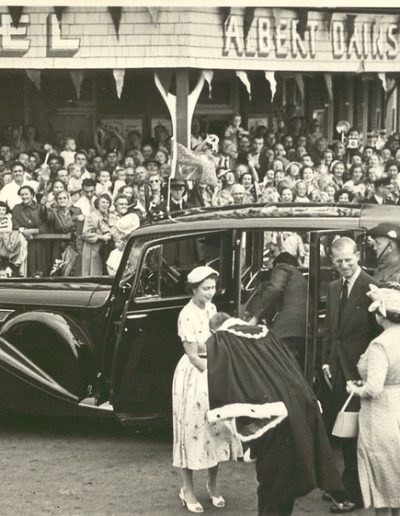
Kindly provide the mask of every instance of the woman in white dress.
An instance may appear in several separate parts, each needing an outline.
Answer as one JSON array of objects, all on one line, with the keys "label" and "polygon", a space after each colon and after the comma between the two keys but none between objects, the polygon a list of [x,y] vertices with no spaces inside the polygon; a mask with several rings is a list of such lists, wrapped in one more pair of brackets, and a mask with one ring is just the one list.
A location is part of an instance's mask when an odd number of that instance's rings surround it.
[{"label": "woman in white dress", "polygon": [[205,417],[209,407],[207,375],[206,341],[210,335],[209,321],[216,312],[216,306],[211,302],[215,293],[218,273],[209,266],[200,266],[192,270],[187,279],[193,294],[192,298],[179,314],[178,323],[178,333],[185,351],[176,368],[173,381],[173,466],[181,468],[183,484],[178,496],[190,512],[203,512],[204,508],[199,502],[194,491],[193,474],[195,470],[208,469],[208,479],[207,490],[213,505],[217,507],[225,507],[225,499],[218,493],[217,482],[218,463],[243,455],[241,445],[231,425],[221,422],[210,424]]},{"label": "woman in white dress", "polygon": [[384,331],[372,341],[366,351],[360,358],[358,368],[362,381],[362,387],[352,382],[347,382],[347,389],[349,393],[353,392],[361,398],[361,409],[359,415],[358,466],[361,489],[365,507],[373,507],[379,516],[400,516],[400,320],[400,291],[388,288],[380,288],[370,285],[371,290],[368,294],[373,300],[368,310],[375,311],[377,321],[382,326]]}]

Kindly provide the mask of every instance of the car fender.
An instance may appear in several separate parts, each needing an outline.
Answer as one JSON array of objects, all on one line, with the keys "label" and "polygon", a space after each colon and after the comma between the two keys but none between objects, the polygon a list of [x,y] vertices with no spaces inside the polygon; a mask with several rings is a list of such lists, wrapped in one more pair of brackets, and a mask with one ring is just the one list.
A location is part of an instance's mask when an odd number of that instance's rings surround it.
[{"label": "car fender", "polygon": [[93,344],[88,334],[72,318],[55,312],[43,311],[32,311],[18,314],[5,322],[0,331],[0,335],[15,347],[18,351],[18,361],[25,357],[72,395],[80,399],[88,395],[95,380],[96,372],[94,361]]}]

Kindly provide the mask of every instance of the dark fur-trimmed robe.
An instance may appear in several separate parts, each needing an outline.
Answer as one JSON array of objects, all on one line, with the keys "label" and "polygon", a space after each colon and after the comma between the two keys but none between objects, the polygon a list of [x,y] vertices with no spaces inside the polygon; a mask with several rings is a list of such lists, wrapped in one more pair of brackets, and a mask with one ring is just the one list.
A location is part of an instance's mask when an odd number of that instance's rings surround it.
[{"label": "dark fur-trimmed robe", "polygon": [[250,326],[240,320],[230,319],[207,341],[208,377],[210,409],[208,416],[210,421],[234,417],[239,435],[244,442],[250,442],[251,456],[256,459],[259,509],[289,502],[308,493],[316,487],[329,491],[344,490],[339,474],[334,464],[332,452],[322,419],[317,399],[304,377],[293,355],[265,326]]}]

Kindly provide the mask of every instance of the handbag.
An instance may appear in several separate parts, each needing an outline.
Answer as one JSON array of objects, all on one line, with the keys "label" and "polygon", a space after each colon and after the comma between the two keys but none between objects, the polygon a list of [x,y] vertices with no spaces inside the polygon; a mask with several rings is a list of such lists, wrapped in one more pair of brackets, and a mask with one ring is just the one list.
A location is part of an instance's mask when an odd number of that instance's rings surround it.
[{"label": "handbag", "polygon": [[358,412],[347,412],[345,411],[352,398],[354,394],[354,390],[349,396],[340,411],[337,415],[332,431],[332,435],[342,438],[355,438],[358,434],[358,427],[359,423],[358,418],[359,415]]}]

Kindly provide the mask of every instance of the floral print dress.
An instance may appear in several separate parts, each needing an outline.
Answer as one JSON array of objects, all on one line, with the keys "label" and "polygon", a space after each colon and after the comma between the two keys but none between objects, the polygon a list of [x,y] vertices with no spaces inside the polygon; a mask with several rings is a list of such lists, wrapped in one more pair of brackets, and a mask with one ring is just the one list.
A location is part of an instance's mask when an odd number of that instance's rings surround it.
[{"label": "floral print dress", "polygon": [[[207,420],[207,412],[209,408],[207,370],[201,372],[193,366],[185,352],[176,368],[173,381],[173,431],[174,435],[173,448],[173,466],[194,470],[207,469],[215,466],[219,463],[230,459],[235,460],[238,456],[242,456],[242,449],[241,444],[234,430],[233,424],[229,422],[221,422],[210,424]],[[178,319],[178,334],[182,341],[199,344],[199,356],[206,356],[206,348],[205,343],[210,335],[209,320],[216,312],[215,304],[209,303],[204,309],[200,308],[191,300],[182,310]]]}]

